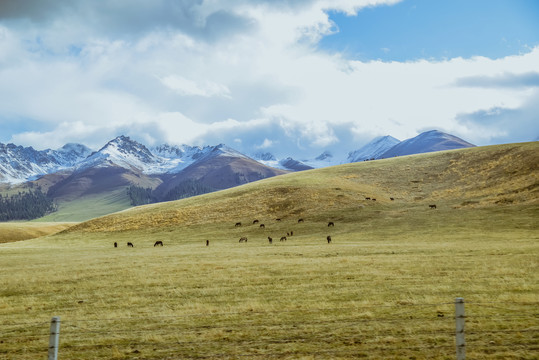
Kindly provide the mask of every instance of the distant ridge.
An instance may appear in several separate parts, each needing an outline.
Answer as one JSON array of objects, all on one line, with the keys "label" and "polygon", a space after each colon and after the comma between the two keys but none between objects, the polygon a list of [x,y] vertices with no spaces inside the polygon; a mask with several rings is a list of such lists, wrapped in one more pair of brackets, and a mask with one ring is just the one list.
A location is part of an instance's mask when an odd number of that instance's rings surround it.
[{"label": "distant ridge", "polygon": [[438,151],[460,149],[462,148],[475,147],[475,145],[455,136],[437,130],[433,130],[422,133],[415,137],[401,142],[392,147],[388,150],[380,155],[378,158],[387,158],[397,156],[401,156]]},{"label": "distant ridge", "polygon": [[378,137],[374,139],[370,142],[361,148],[355,151],[349,153],[348,158],[348,162],[355,162],[380,158],[380,156],[396,145],[401,141],[391,136],[387,135],[388,136]]}]

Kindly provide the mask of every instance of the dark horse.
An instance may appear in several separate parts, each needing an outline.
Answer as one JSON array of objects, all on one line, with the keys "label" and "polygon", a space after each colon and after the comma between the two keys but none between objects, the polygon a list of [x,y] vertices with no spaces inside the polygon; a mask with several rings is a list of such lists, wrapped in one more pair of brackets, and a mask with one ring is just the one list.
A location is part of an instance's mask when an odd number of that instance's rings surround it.
[{"label": "dark horse", "polygon": [[157,241],[154,243],[154,247],[159,246],[163,246],[163,242],[161,241]]}]

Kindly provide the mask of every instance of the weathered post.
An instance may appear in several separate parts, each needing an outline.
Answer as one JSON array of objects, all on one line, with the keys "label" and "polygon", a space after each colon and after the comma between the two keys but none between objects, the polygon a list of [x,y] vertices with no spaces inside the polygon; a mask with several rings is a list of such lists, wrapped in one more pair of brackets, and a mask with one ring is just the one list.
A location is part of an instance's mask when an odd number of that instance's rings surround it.
[{"label": "weathered post", "polygon": [[460,297],[455,299],[455,308],[456,330],[456,350],[457,360],[465,360],[465,352],[466,348],[465,341],[465,318],[464,299]]},{"label": "weathered post", "polygon": [[60,325],[60,317],[53,317],[51,321],[50,332],[49,344],[48,355],[48,360],[57,360],[58,356],[59,339]]}]

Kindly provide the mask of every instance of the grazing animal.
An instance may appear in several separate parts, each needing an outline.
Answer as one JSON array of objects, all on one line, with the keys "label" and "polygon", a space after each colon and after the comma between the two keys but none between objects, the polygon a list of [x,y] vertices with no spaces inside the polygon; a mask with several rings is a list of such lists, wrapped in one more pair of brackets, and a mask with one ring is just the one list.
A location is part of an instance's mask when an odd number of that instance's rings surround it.
[{"label": "grazing animal", "polygon": [[209,246],[209,240],[206,240],[206,246]]},{"label": "grazing animal", "polygon": [[259,220],[255,219],[253,222],[253,224],[255,224],[259,223]]},{"label": "grazing animal", "polygon": [[284,236],[283,235],[280,239],[281,243],[283,241],[285,241],[288,239]]},{"label": "grazing animal", "polygon": [[298,223],[303,223],[304,221],[304,219],[300,218],[298,221]]},{"label": "grazing animal", "polygon": [[235,225],[235,227],[241,227],[242,223],[241,225],[241,222],[237,222]]},{"label": "grazing animal", "polygon": [[332,239],[331,240],[331,236],[327,236],[327,240],[328,244],[331,243]]},{"label": "grazing animal", "polygon": [[260,227],[261,228],[265,228],[265,225],[264,224],[260,224],[259,228]]},{"label": "grazing animal", "polygon": [[394,201],[394,198],[392,197],[389,198],[391,199],[389,200]]},{"label": "grazing animal", "polygon": [[127,245],[129,247],[134,247],[134,245],[130,242],[128,242]]},{"label": "grazing animal", "polygon": [[276,221],[280,222],[282,220],[279,218],[277,218]]},{"label": "grazing animal", "polygon": [[154,247],[159,246],[163,246],[163,242],[161,241],[157,241],[154,243]]},{"label": "grazing animal", "polygon": [[241,237],[239,240],[240,244],[242,242],[247,242],[248,238],[247,240],[247,237]]},{"label": "grazing animal", "polygon": [[290,234],[291,233],[287,232],[287,236],[290,236]]},{"label": "grazing animal", "polygon": [[371,198],[369,197],[364,198],[367,200],[371,200]]},{"label": "grazing animal", "polygon": [[376,198],[372,198],[372,201],[376,201]]},{"label": "grazing animal", "polygon": [[290,231],[290,236],[293,236],[293,231]]},{"label": "grazing animal", "polygon": [[117,242],[114,242],[114,247],[117,248]]},{"label": "grazing animal", "polygon": [[269,245],[270,244],[272,244],[272,238],[268,236]]},{"label": "grazing animal", "polygon": [[334,227],[334,222],[329,222],[328,225],[328,227]]},{"label": "grazing animal", "polygon": [[428,206],[430,207],[428,208],[432,209],[436,209],[437,208],[435,204],[432,204]]}]

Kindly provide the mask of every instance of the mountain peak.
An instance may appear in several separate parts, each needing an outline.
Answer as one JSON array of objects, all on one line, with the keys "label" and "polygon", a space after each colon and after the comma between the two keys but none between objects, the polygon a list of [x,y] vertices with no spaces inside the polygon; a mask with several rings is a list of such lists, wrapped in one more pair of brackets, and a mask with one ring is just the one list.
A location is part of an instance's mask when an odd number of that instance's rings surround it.
[{"label": "mountain peak", "polygon": [[414,137],[401,142],[382,154],[381,157],[386,158],[396,156],[400,156],[423,153],[438,151],[458,149],[469,147],[474,147],[475,145],[453,135],[448,134],[438,130],[431,130],[422,133]]},{"label": "mountain peak", "polygon": [[384,136],[380,136],[375,138],[363,147],[348,154],[348,162],[357,162],[372,159],[377,159],[384,153],[400,142],[399,140],[391,136],[388,135]]},{"label": "mountain peak", "polygon": [[156,166],[163,161],[151,153],[144,145],[137,142],[124,135],[121,135],[110,141],[98,151],[92,154],[83,162],[79,165],[78,169],[85,169],[89,167],[100,167],[117,166],[128,169],[136,169],[148,173],[152,173]]}]

